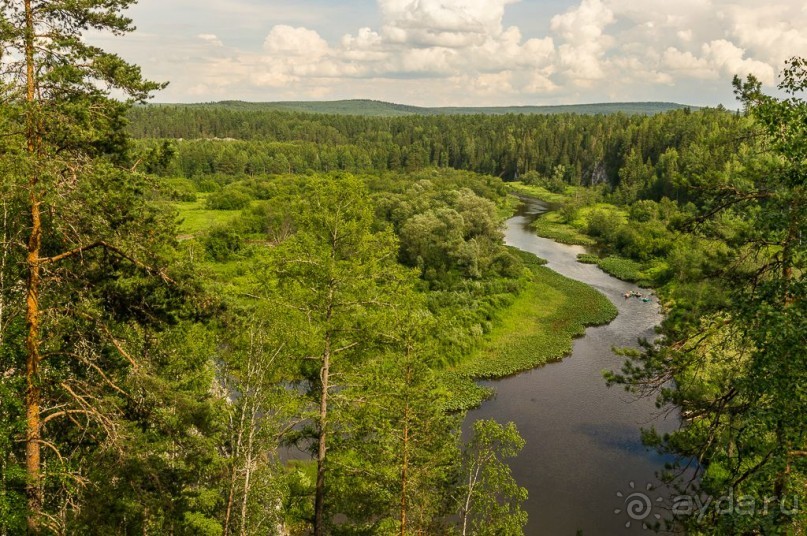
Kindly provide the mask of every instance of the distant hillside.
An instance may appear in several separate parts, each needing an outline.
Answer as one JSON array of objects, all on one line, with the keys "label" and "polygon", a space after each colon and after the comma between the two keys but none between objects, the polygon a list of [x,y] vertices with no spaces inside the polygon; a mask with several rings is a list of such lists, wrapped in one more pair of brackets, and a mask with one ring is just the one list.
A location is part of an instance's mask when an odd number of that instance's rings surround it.
[{"label": "distant hillside", "polygon": [[379,116],[444,115],[471,115],[475,114],[490,115],[519,114],[555,114],[568,113],[589,115],[623,113],[631,115],[650,115],[683,108],[697,109],[697,107],[665,102],[644,102],[604,103],[546,106],[471,107],[420,107],[390,103],[381,101],[356,99],[356,100],[322,101],[296,101],[259,103],[238,101],[228,101],[181,105],[191,107],[211,107],[235,110],[274,110],[294,112],[345,115]]}]

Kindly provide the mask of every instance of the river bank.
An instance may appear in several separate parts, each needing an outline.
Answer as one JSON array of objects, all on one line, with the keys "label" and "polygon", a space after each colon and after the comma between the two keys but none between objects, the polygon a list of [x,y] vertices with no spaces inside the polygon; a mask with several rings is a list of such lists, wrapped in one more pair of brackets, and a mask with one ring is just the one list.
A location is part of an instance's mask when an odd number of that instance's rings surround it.
[{"label": "river bank", "polygon": [[[610,324],[585,329],[585,337],[574,340],[571,355],[562,360],[506,379],[483,382],[483,386],[495,389],[496,396],[469,413],[466,423],[482,418],[493,418],[500,422],[514,421],[528,445],[519,457],[510,463],[518,483],[528,488],[529,498],[525,507],[530,516],[526,534],[575,535],[579,529],[585,535],[641,533],[643,525],[625,514],[625,498],[637,488],[645,489],[648,484],[658,484],[654,474],[666,460],[641,445],[640,428],[654,425],[661,430],[670,430],[677,425],[677,415],[673,413],[664,418],[650,399],[635,400],[620,389],[607,389],[602,376],[603,370],[619,370],[623,359],[612,352],[613,347],[635,346],[639,338],[652,338],[662,318],[658,301],[625,300],[624,294],[634,289],[635,285],[613,278],[594,265],[579,263],[576,256],[587,251],[581,246],[564,245],[536,235],[531,228],[532,221],[548,208],[546,203],[526,199],[518,213],[507,221],[505,239],[508,244],[547,260],[546,267],[564,276],[586,284],[603,294],[620,313]],[[655,512],[648,512],[649,520],[654,520]]]}]

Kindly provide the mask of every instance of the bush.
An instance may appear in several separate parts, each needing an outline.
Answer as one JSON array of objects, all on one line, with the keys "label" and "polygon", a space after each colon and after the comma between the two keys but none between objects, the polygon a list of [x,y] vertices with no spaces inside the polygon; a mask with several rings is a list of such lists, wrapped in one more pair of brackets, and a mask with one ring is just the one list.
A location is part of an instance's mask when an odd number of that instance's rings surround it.
[{"label": "bush", "polygon": [[214,210],[239,210],[245,208],[250,204],[252,197],[245,191],[235,188],[228,188],[218,192],[212,193],[207,199],[207,208]]},{"label": "bush", "polygon": [[577,254],[577,261],[581,263],[588,264],[599,264],[600,258],[596,255],[587,253]]},{"label": "bush", "polygon": [[642,264],[632,260],[620,257],[610,256],[599,260],[598,264],[601,269],[612,276],[625,281],[632,282],[639,282],[643,277],[642,270],[643,268]]},{"label": "bush", "polygon": [[197,198],[196,192],[196,188],[193,182],[187,179],[179,178],[166,180],[167,192],[168,199],[172,201],[187,202],[195,202]]},{"label": "bush", "polygon": [[222,262],[229,260],[243,248],[243,239],[237,231],[229,227],[219,226],[211,229],[203,240],[203,244],[208,255],[215,261]]},{"label": "bush", "polygon": [[659,209],[658,204],[651,200],[641,200],[632,204],[629,209],[629,216],[630,220],[643,223],[658,218]]},{"label": "bush", "polygon": [[595,209],[588,215],[587,230],[587,234],[594,237],[600,237],[609,242],[612,241],[622,224],[620,217],[616,213]]}]

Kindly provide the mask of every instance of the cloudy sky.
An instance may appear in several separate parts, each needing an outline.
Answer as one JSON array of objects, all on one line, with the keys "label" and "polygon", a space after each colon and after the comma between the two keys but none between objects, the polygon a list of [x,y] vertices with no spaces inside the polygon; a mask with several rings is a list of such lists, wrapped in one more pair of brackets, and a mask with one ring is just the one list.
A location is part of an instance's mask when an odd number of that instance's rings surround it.
[{"label": "cloudy sky", "polygon": [[501,0],[142,0],[128,12],[139,30],[120,39],[94,35],[90,39],[141,65],[147,77],[171,83],[155,100],[159,102],[193,102],[232,99],[258,101],[366,98],[425,106],[554,104],[631,101],[672,101],[695,105],[734,105],[730,82],[733,75],[752,73],[772,87],[786,58],[796,55],[807,56],[807,2],[795,0]]}]

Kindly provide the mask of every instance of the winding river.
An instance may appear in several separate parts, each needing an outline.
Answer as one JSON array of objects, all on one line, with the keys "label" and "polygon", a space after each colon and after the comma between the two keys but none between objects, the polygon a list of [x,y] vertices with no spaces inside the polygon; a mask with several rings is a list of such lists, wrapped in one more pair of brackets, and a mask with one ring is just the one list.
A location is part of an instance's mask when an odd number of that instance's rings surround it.
[{"label": "winding river", "polygon": [[[603,370],[618,370],[625,359],[611,352],[612,347],[636,346],[638,338],[651,338],[662,318],[657,300],[647,303],[634,298],[625,300],[624,293],[637,287],[607,275],[595,266],[576,262],[576,255],[585,251],[584,247],[563,245],[535,235],[528,227],[537,215],[547,210],[547,205],[537,200],[523,199],[523,204],[516,215],[506,222],[505,243],[547,259],[549,268],[567,277],[589,284],[607,296],[618,308],[619,316],[609,325],[587,328],[585,336],[574,341],[572,354],[563,360],[508,378],[483,383],[496,389],[496,396],[471,412],[466,423],[482,418],[492,418],[502,423],[513,421],[526,441],[526,447],[510,465],[517,481],[530,492],[525,507],[529,515],[526,535],[573,536],[580,530],[584,536],[617,535],[645,533],[641,523],[663,513],[652,510],[642,511],[632,519],[627,511],[626,499],[632,492],[644,492],[646,484],[658,484],[655,474],[666,461],[640,443],[639,428],[654,425],[661,430],[668,430],[677,425],[677,415],[673,413],[666,417],[657,410],[652,399],[636,399],[619,387],[607,388],[602,375]],[[652,501],[657,491],[646,492]]]}]

